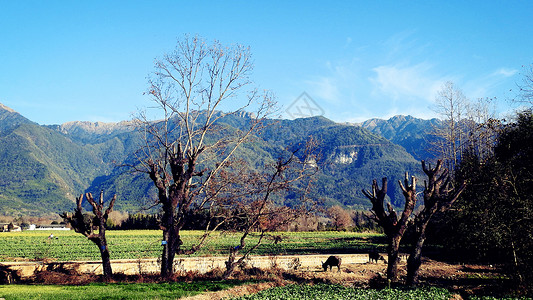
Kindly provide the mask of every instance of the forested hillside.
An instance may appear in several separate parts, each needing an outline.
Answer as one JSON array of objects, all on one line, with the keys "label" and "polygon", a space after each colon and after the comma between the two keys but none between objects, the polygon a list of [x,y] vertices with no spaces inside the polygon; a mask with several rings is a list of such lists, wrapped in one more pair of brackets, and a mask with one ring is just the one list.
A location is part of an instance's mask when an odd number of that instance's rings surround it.
[{"label": "forested hillside", "polygon": [[361,123],[360,126],[397,144],[403,147],[417,160],[430,160],[434,158],[430,148],[431,135],[427,134],[432,131],[434,127],[440,126],[441,124],[440,120],[436,119],[426,120],[415,118],[411,116],[395,116],[387,120],[379,119],[371,119]]},{"label": "forested hillside", "polygon": [[[144,175],[122,165],[135,163],[134,153],[140,142],[134,127],[128,122],[114,123],[71,122],[62,125],[42,126],[30,121],[5,106],[0,106],[0,171],[0,213],[11,215],[34,215],[60,212],[72,209],[74,198],[83,192],[99,192],[102,188],[108,193],[117,193],[119,199],[116,203],[116,209],[133,212],[149,204],[155,196],[154,184]],[[392,183],[404,176],[405,171],[418,175],[420,167],[419,162],[400,145],[402,141],[412,154],[423,153],[416,145],[422,144],[425,129],[429,128],[425,121],[402,116],[413,125],[407,126],[403,123],[379,120],[373,120],[360,126],[338,124],[323,117],[291,120],[267,120],[266,128],[237,151],[236,157],[245,160],[254,168],[262,168],[272,162],[285,151],[301,146],[311,136],[318,140],[321,160],[317,162],[320,168],[312,195],[326,205],[339,204],[356,208],[367,208],[370,202],[360,193],[362,188],[369,188],[373,179],[387,176]],[[224,118],[220,121],[229,135],[232,130],[239,130],[249,120],[247,114]],[[404,202],[396,183],[389,186],[389,195],[393,204],[399,206]],[[388,123],[389,131],[384,130],[384,126],[371,125]]]}]

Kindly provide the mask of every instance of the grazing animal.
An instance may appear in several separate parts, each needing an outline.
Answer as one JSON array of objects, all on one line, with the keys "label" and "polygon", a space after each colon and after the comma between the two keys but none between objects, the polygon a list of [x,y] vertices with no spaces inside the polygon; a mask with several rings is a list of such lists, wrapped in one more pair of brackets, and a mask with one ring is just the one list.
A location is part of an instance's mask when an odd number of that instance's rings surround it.
[{"label": "grazing animal", "polygon": [[374,251],[369,253],[369,262],[371,262],[375,261],[376,264],[378,261],[379,260],[383,260],[386,264],[386,261],[383,256],[378,253],[379,252]]},{"label": "grazing animal", "polygon": [[340,269],[342,260],[340,257],[336,256],[329,256],[327,260],[321,264],[323,268],[326,272],[329,265],[330,272],[333,266],[337,266],[338,268],[338,272],[340,272]]}]

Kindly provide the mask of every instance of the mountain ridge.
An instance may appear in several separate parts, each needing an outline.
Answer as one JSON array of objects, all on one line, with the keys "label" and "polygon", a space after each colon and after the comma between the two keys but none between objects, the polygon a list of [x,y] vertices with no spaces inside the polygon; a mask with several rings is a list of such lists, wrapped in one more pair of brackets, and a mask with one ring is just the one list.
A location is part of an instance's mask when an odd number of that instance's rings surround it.
[{"label": "mountain ridge", "polygon": [[[0,138],[0,172],[4,172],[0,179],[0,212],[11,214],[22,212],[26,214],[54,213],[72,209],[75,196],[83,192],[98,192],[102,189],[120,194],[116,206],[119,210],[132,211],[146,201],[154,197],[153,183],[141,174],[134,175],[125,172],[120,166],[123,162],[133,159],[132,154],[138,146],[139,140],[131,121],[125,121],[113,123],[73,121],[58,125],[40,125],[25,118],[10,108],[0,104],[0,129],[4,132]],[[272,160],[286,149],[305,142],[309,136],[314,136],[322,143],[320,147],[324,160],[314,193],[327,205],[339,204],[357,208],[367,208],[370,202],[359,192],[363,188],[368,188],[374,178],[389,177],[391,183],[402,177],[405,171],[413,173],[419,172],[419,161],[393,140],[399,140],[411,130],[415,131],[418,142],[424,128],[430,128],[414,118],[397,116],[387,120],[373,119],[356,126],[337,123],[324,117],[315,117],[291,120],[281,119],[269,119],[265,129],[239,151],[238,155],[252,162],[263,164]],[[240,114],[222,118],[227,125],[237,129],[245,124],[249,114]],[[401,192],[391,184],[390,198],[394,205],[401,205]],[[383,137],[384,132],[390,133],[390,140]],[[410,121],[414,127],[405,126]],[[38,208],[35,203],[42,203]]]}]

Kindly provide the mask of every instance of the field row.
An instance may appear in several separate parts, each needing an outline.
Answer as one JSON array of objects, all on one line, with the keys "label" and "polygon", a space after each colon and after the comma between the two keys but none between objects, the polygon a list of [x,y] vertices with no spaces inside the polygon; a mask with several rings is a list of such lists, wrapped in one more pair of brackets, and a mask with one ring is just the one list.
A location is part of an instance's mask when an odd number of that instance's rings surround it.
[{"label": "field row", "polygon": [[[92,260],[100,260],[100,254],[95,245],[83,236],[72,231],[26,231],[24,232],[0,233],[0,261],[9,261],[17,259],[32,260],[49,259],[59,261]],[[273,238],[266,239],[260,247],[253,254],[262,255],[334,253],[362,253],[376,248],[384,252],[385,246],[382,236],[378,234],[343,232],[277,232],[270,235],[281,237],[281,242],[275,243]],[[156,258],[160,256],[162,249],[161,242],[162,232],[155,230],[132,230],[130,231],[107,231],[108,244],[112,259],[125,259]],[[236,233],[229,233],[215,232],[203,248],[194,255],[225,255],[231,247],[238,245],[240,236]],[[182,235],[185,248],[190,247],[202,235],[203,231],[184,231]],[[257,236],[251,236],[247,242],[248,246],[258,240]],[[50,234],[55,236],[49,239]]]}]

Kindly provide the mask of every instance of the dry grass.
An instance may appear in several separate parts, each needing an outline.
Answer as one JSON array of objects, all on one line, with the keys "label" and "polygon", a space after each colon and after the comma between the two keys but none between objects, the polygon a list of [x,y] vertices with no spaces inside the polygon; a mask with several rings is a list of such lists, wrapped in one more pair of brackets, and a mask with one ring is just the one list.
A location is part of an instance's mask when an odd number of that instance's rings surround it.
[{"label": "dry grass", "polygon": [[[236,271],[231,279],[246,282],[254,281],[254,283],[245,284],[230,289],[202,294],[186,299],[220,299],[245,295],[273,287],[295,283],[308,284],[324,283],[339,284],[350,287],[367,288],[380,288],[388,285],[385,279],[386,264],[385,263],[345,264],[339,273],[336,270],[325,272],[317,267],[313,269],[285,270],[274,268],[266,270],[255,268],[248,268]],[[464,297],[483,294],[502,295],[510,292],[509,280],[494,267],[478,265],[471,265],[451,264],[427,259],[423,262],[420,272],[421,284],[443,287],[457,294],[456,299],[460,299],[460,295]],[[42,270],[36,274],[33,282],[45,284],[59,284],[78,285],[102,281],[102,276],[78,274],[75,269],[66,270],[56,269]],[[215,269],[207,273],[189,272],[178,273],[170,280],[178,282],[213,281],[222,280],[223,269]],[[111,282],[142,283],[160,282],[161,278],[156,275],[136,275],[128,276],[116,274]],[[400,264],[400,276],[405,276],[405,262]]]}]

